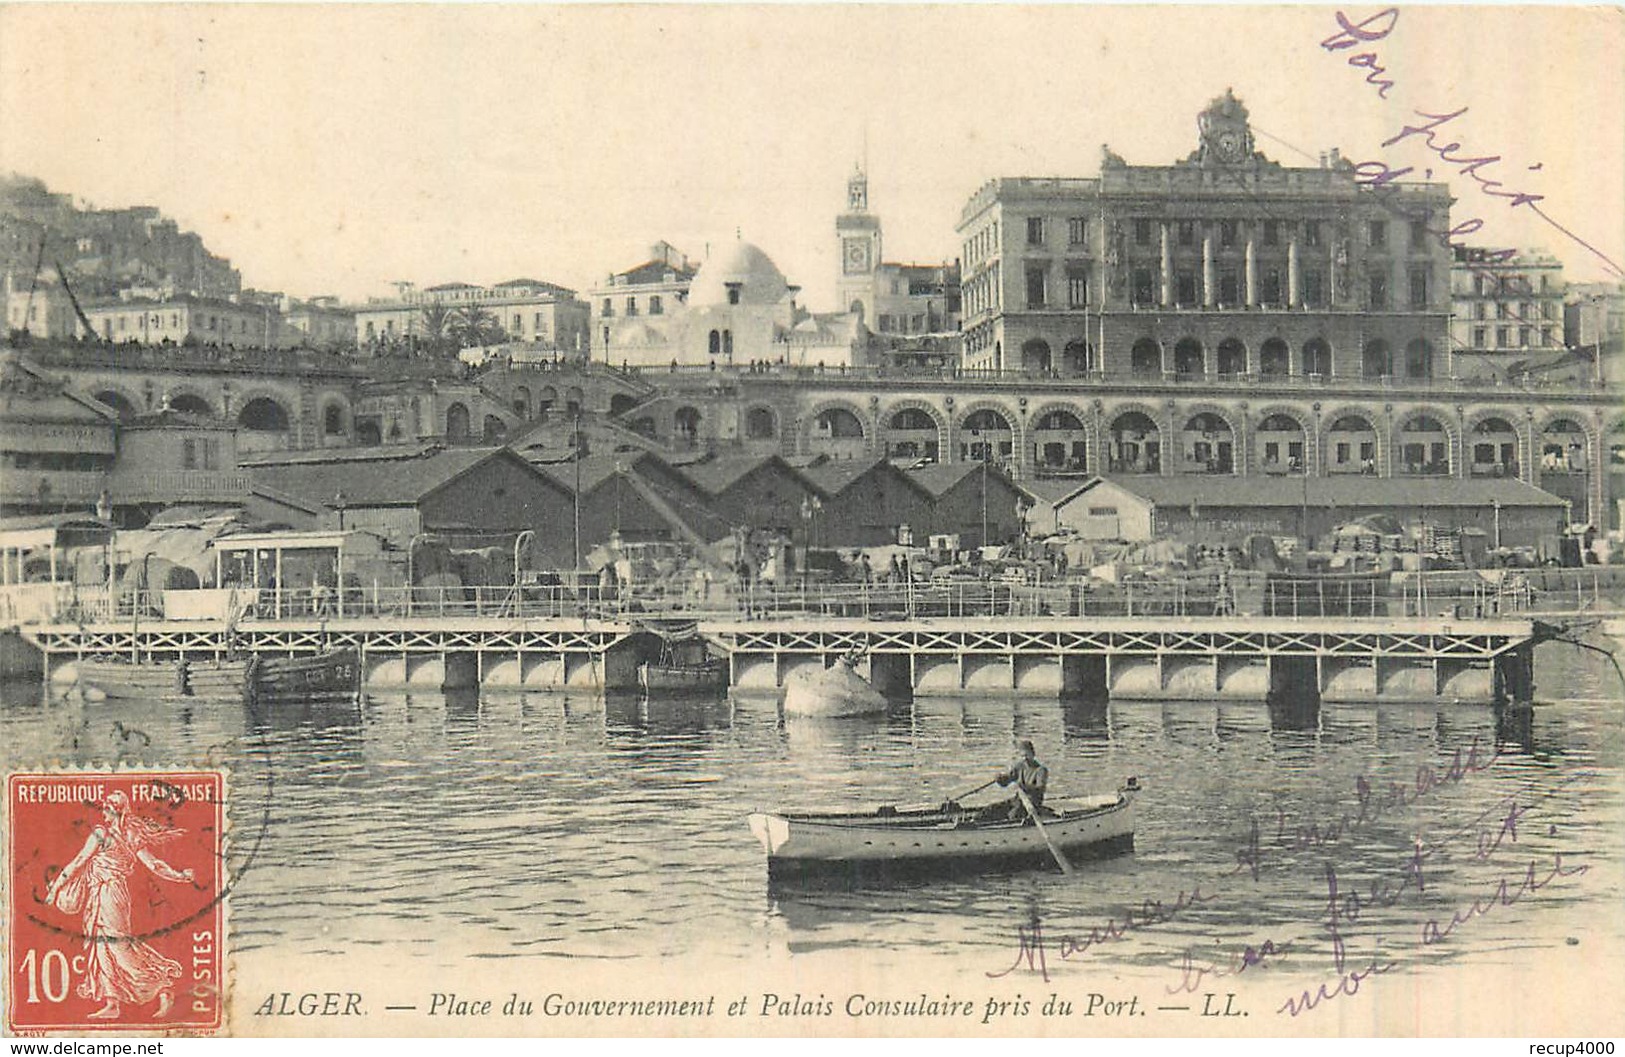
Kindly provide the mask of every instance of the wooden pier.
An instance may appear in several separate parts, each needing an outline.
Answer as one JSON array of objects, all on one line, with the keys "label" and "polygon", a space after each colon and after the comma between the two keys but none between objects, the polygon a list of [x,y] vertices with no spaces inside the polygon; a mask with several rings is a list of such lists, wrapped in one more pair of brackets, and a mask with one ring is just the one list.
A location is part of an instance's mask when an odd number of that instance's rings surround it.
[{"label": "wooden pier", "polygon": [[1111,700],[1267,701],[1277,696],[1342,703],[1494,703],[1529,700],[1533,693],[1533,649],[1540,626],[1527,617],[1090,615],[1086,617],[1012,613],[947,616],[830,616],[806,612],[749,617],[733,610],[713,613],[524,615],[381,613],[240,621],[157,620],[23,625],[19,632],[43,654],[48,678],[71,679],[71,662],[81,657],[119,657],[140,660],[219,657],[233,649],[289,655],[349,644],[360,650],[368,686],[442,689],[480,686],[527,690],[611,691],[637,688],[637,664],[659,656],[662,626],[682,621],[729,661],[731,687],[741,692],[776,693],[794,672],[860,650],[860,670],[889,696],[1081,696]]}]

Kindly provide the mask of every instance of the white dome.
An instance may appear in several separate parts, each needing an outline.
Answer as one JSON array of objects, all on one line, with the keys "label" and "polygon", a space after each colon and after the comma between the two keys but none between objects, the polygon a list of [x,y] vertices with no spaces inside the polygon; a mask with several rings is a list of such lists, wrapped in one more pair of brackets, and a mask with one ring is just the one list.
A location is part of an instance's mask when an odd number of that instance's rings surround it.
[{"label": "white dome", "polygon": [[738,241],[702,264],[690,287],[688,302],[694,308],[731,305],[729,290],[734,285],[739,291],[738,304],[778,304],[789,293],[789,286],[784,276],[767,255],[753,244]]}]

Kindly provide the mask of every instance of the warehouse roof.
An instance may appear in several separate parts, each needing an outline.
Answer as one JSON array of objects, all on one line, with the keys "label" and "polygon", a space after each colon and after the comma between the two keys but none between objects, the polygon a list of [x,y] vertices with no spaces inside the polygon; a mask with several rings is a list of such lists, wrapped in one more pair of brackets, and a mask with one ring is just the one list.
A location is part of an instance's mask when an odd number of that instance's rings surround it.
[{"label": "warehouse roof", "polygon": [[1491,478],[1405,477],[1389,478],[1359,475],[1336,475],[1325,477],[1170,475],[1118,475],[1106,479],[1127,491],[1159,505],[1200,505],[1230,507],[1298,506],[1378,508],[1485,507],[1498,503],[1504,507],[1563,507],[1564,499],[1518,480]]}]

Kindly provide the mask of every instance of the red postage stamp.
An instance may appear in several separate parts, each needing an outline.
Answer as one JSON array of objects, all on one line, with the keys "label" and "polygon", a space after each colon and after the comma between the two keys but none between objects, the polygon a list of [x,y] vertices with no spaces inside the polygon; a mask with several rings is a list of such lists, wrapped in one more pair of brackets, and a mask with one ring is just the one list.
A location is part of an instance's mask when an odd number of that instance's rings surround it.
[{"label": "red postage stamp", "polygon": [[226,780],[221,771],[76,772],[16,773],[7,779],[8,880],[6,1026],[13,1033],[117,1031],[210,1032],[221,1027],[224,986]]}]

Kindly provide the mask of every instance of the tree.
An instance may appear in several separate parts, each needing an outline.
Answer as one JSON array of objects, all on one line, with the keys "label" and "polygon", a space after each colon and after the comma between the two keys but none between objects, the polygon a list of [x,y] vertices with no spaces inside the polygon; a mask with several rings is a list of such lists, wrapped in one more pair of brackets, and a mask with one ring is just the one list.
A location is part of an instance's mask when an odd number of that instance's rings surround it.
[{"label": "tree", "polygon": [[434,300],[421,308],[424,344],[430,351],[439,351],[449,340],[455,312],[440,302]]},{"label": "tree", "polygon": [[449,332],[459,347],[482,346],[501,343],[507,340],[507,335],[496,315],[489,310],[479,306],[465,306],[453,310],[449,324]]}]

